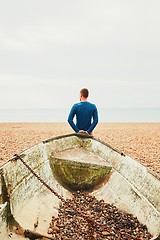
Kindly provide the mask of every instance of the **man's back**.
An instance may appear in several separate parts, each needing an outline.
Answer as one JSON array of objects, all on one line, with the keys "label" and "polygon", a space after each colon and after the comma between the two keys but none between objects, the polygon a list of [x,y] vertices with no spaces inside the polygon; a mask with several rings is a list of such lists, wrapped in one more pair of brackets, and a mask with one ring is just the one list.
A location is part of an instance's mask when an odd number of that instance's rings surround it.
[{"label": "man's back", "polygon": [[[89,102],[85,101],[81,101],[81,102],[74,104],[70,112],[68,119],[68,121],[71,126],[74,130],[75,132],[79,132],[81,130],[87,131],[89,133],[93,132],[92,131],[95,127],[98,122],[98,114],[97,109],[95,105]],[[76,117],[76,124],[74,124],[73,119],[75,115]]]}]

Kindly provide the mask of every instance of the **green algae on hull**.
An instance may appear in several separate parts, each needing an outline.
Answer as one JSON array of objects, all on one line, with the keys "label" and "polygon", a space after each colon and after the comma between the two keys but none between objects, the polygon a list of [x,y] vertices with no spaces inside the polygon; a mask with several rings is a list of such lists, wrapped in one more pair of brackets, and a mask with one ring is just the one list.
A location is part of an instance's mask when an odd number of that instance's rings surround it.
[{"label": "green algae on hull", "polygon": [[52,158],[52,160],[50,160],[50,165],[54,175],[58,182],[64,186],[66,188],[73,191],[78,190],[93,190],[96,186],[101,184],[105,181],[109,174],[111,170],[111,166],[106,164],[107,165],[100,165],[82,162],[74,161],[63,159]]}]

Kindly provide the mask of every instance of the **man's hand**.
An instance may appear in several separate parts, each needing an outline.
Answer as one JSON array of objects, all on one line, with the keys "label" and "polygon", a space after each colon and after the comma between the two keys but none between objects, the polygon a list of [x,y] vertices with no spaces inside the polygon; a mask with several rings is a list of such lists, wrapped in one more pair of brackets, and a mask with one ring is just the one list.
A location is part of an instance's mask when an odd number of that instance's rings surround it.
[{"label": "man's hand", "polygon": [[79,133],[84,133],[89,135],[89,133],[88,132],[83,130],[79,130]]},{"label": "man's hand", "polygon": [[82,130],[79,130],[79,133],[84,133],[86,131]]}]

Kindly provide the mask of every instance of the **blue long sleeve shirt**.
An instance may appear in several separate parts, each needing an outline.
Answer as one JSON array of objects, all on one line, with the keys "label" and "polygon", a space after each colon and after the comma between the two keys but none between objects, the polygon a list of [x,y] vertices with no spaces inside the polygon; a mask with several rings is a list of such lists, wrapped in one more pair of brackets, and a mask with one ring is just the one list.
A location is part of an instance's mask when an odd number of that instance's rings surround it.
[{"label": "blue long sleeve shirt", "polygon": [[[73,129],[75,132],[79,132],[79,130],[83,130],[89,132],[87,133],[91,133],[97,124],[98,122],[98,113],[97,109],[95,105],[89,102],[85,101],[81,101],[81,102],[74,104],[72,108],[71,109],[70,113],[68,117],[68,121],[70,125]],[[76,116],[76,122],[73,121],[75,116]]]}]

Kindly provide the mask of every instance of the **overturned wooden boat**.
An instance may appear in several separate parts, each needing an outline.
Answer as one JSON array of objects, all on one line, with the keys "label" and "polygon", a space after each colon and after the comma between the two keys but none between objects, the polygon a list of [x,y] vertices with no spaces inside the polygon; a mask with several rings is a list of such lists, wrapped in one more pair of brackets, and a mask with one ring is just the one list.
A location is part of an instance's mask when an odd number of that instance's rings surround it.
[{"label": "overturned wooden boat", "polygon": [[51,238],[47,235],[48,226],[53,214],[56,215],[59,204],[62,199],[72,198],[72,191],[79,190],[87,190],[98,199],[102,199],[106,202],[113,204],[121,210],[132,214],[137,217],[142,224],[146,225],[149,231],[153,235],[153,239],[158,239],[160,232],[160,180],[158,175],[149,171],[146,167],[107,144],[97,139],[81,134],[70,134],[46,140],[41,143],[30,148],[15,156],[0,167],[0,239],[6,240],[9,239],[27,239],[26,232],[33,233],[41,238],[44,236]]}]

